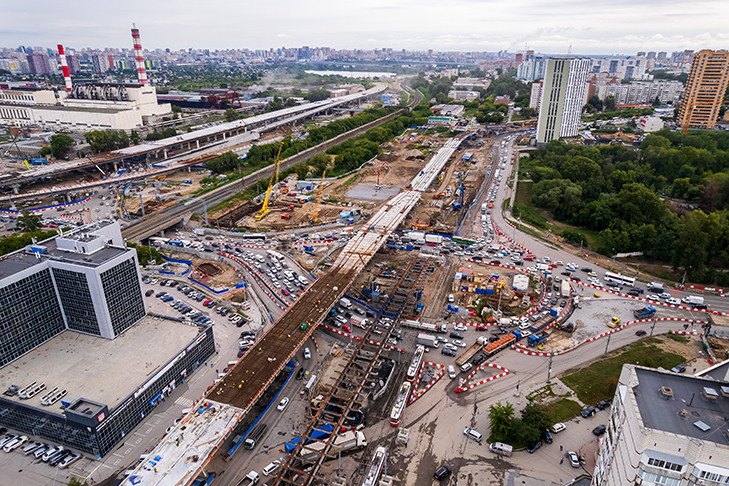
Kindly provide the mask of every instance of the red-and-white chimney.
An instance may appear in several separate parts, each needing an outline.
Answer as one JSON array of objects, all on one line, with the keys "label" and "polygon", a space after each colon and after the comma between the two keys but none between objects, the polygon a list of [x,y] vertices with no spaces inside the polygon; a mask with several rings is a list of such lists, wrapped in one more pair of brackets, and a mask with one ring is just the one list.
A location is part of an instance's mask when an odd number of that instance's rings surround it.
[{"label": "red-and-white chimney", "polygon": [[139,31],[133,23],[133,27],[131,30],[133,40],[135,56],[135,62],[137,70],[138,78],[139,83],[143,85],[148,84],[142,48],[140,38]]},{"label": "red-and-white chimney", "polygon": [[66,91],[72,91],[72,83],[69,69],[63,46],[61,45],[57,45],[63,75],[65,83]]}]

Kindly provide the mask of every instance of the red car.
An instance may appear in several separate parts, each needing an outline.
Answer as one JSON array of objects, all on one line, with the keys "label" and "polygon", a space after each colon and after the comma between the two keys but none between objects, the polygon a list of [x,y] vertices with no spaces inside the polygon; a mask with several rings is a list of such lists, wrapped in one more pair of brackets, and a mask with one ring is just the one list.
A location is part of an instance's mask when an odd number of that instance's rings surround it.
[{"label": "red car", "polygon": [[344,324],[342,327],[343,330],[351,333],[351,328],[348,324]]},{"label": "red car", "polygon": [[476,328],[477,331],[485,331],[487,330],[487,326],[482,324],[478,324]]},{"label": "red car", "polygon": [[203,306],[207,306],[211,301],[211,299],[206,299],[202,304]]}]

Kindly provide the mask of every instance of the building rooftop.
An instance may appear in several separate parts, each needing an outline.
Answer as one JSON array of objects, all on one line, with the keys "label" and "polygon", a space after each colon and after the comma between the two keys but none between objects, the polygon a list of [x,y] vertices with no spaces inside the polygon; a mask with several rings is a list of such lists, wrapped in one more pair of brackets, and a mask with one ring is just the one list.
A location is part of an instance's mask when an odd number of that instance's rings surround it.
[{"label": "building rooftop", "polygon": [[62,400],[68,402],[83,398],[108,405],[111,409],[131,393],[176,355],[199,334],[200,328],[174,321],[147,316],[120,336],[112,340],[68,330],[60,334],[0,369],[0,387],[5,389],[14,383],[21,389],[34,381],[45,384],[45,390],[28,400],[21,400],[17,395],[9,399],[61,414],[61,400],[50,407],[41,406],[41,398],[55,387],[66,390],[67,394]]},{"label": "building rooftop", "polygon": [[[729,445],[729,438],[727,434],[729,413],[729,383],[706,379],[664,371],[635,367],[634,371],[639,384],[632,388],[643,423],[646,427],[671,433],[726,445]],[[667,396],[662,393],[662,387],[669,387],[673,396]]]}]

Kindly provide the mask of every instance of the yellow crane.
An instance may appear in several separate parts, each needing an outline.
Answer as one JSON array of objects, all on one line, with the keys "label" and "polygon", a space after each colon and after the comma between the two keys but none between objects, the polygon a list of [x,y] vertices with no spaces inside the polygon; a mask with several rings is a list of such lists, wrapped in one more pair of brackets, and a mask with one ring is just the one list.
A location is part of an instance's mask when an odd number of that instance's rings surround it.
[{"label": "yellow crane", "polygon": [[325,169],[322,176],[322,180],[319,187],[315,207],[313,212],[309,219],[311,223],[318,223],[318,218],[321,202],[322,201],[324,184],[325,180],[326,171]]},{"label": "yellow crane", "polygon": [[275,163],[274,172],[271,177],[268,188],[267,189],[262,208],[256,213],[254,217],[256,221],[262,220],[270,211],[268,208],[270,197],[273,189],[278,183],[280,160],[281,151],[285,141],[285,137],[281,142],[276,159]]}]

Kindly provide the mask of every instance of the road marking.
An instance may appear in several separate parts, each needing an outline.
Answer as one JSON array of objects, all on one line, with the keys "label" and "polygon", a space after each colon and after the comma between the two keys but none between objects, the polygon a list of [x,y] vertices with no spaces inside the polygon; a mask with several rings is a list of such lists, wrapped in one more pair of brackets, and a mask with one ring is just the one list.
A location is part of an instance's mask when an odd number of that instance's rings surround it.
[{"label": "road marking", "polygon": [[175,404],[181,405],[185,407],[189,407],[194,403],[191,399],[183,397],[179,397],[175,402]]}]

